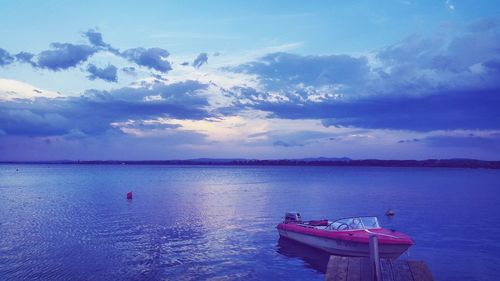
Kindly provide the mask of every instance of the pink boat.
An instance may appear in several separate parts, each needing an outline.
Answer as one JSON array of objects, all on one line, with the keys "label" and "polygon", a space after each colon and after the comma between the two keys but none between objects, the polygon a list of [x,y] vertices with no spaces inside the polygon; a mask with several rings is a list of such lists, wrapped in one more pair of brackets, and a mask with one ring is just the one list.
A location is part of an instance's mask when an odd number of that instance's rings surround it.
[{"label": "pink boat", "polygon": [[344,218],[333,221],[326,220],[306,221],[302,221],[299,213],[295,212],[286,213],[284,222],[278,224],[277,228],[281,237],[287,238],[333,254],[345,256],[369,256],[369,238],[374,235],[378,237],[379,255],[383,258],[397,258],[411,247],[414,243],[412,239],[406,234],[392,230],[385,229],[380,226],[376,217],[358,217]]}]

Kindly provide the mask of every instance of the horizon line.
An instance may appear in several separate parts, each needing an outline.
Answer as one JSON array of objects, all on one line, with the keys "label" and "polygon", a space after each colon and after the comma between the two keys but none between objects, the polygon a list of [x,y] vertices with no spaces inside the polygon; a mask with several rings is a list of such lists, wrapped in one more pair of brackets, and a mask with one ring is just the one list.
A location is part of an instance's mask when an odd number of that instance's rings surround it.
[{"label": "horizon line", "polygon": [[325,166],[370,167],[418,167],[441,168],[477,168],[500,169],[500,161],[459,158],[441,159],[411,160],[394,160],[372,159],[351,159],[346,157],[336,158],[317,157],[315,158],[277,159],[256,159],[234,158],[203,158],[180,160],[58,160],[40,161],[0,161],[0,164],[46,164],[63,165],[67,164],[88,165],[125,165],[129,164],[136,165],[187,165],[200,166],[204,165],[213,166],[316,166]]}]

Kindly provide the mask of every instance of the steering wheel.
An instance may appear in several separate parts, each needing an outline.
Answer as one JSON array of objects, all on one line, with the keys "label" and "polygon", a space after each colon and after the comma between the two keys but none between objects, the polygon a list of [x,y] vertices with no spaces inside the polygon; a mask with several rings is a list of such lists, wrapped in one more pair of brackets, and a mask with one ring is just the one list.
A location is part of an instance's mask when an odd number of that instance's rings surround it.
[{"label": "steering wheel", "polygon": [[342,223],[335,229],[340,230],[345,230],[349,229],[349,225],[345,223]]}]

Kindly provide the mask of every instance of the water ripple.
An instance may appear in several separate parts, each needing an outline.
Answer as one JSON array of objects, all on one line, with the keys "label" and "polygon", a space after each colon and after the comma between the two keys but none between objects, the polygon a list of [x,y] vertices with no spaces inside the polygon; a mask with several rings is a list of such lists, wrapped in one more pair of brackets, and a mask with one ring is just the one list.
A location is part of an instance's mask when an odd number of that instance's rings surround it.
[{"label": "water ripple", "polygon": [[[500,262],[500,245],[496,242],[499,235],[500,208],[497,203],[500,199],[499,171],[446,169],[305,168],[295,167],[232,167],[90,166],[51,166],[37,165],[21,166],[18,173],[15,165],[0,165],[0,280],[103,280],[322,280],[328,256],[313,249],[279,240],[275,226],[286,210],[300,210],[305,218],[341,217],[359,213],[380,215],[383,225],[410,233],[418,243],[411,251],[411,258],[426,259],[438,280],[500,280],[496,267]],[[383,213],[389,206],[398,212],[393,220],[383,219]],[[135,198],[127,202],[125,193],[132,190]],[[482,261],[476,264],[470,260]]]}]

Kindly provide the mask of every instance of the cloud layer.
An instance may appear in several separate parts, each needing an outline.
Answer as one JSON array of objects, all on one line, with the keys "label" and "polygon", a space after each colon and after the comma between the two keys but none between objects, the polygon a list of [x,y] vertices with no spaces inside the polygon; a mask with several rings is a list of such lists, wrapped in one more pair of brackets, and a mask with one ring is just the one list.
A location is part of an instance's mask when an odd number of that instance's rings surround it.
[{"label": "cloud layer", "polygon": [[83,135],[99,135],[116,128],[111,123],[122,122],[132,119],[138,120],[165,117],[183,119],[202,119],[212,116],[207,110],[208,102],[202,93],[208,86],[195,81],[186,81],[167,85],[158,84],[145,86],[140,88],[122,88],[110,91],[90,90],[80,97],[71,97],[50,99],[44,98],[36,98],[32,100],[21,99],[15,100],[0,101],[0,128],[5,134],[10,135],[33,137],[38,136],[61,136],[77,132]]},{"label": "cloud layer", "polygon": [[[306,147],[328,147],[355,141],[369,148],[370,140],[386,141],[399,149],[415,145],[438,148],[476,147],[492,150],[499,148],[500,110],[500,24],[494,20],[483,20],[466,26],[448,34],[431,36],[412,35],[394,44],[363,54],[302,55],[283,52],[270,53],[237,65],[227,65],[218,69],[203,67],[208,61],[208,53],[200,53],[188,68],[189,63],[171,63],[175,60],[166,49],[159,47],[134,47],[122,51],[105,42],[101,33],[95,30],[89,30],[83,33],[88,43],[52,43],[49,49],[37,53],[21,52],[14,54],[0,48],[0,67],[13,67],[17,64],[29,64],[35,69],[60,73],[72,69],[83,70],[88,79],[115,83],[115,90],[87,89],[79,96],[52,95],[44,97],[34,94],[16,95],[15,90],[0,91],[0,147],[7,142],[60,138],[69,141],[97,138],[114,140],[136,138],[185,138],[188,145],[210,146],[209,135],[227,131],[217,126],[234,117],[246,128],[251,128],[252,132],[238,132],[238,147],[269,147],[276,150],[294,150]],[[95,62],[97,54],[104,54],[120,62]],[[124,84],[118,75],[137,80],[129,85]],[[295,125],[285,129],[277,128],[284,120]],[[314,121],[315,127],[311,129],[296,124],[309,124]],[[186,132],[186,124],[190,124],[192,131]],[[140,77],[147,72],[149,77]],[[231,127],[236,132],[237,124]],[[227,145],[235,145],[228,140]]]},{"label": "cloud layer", "polygon": [[[81,34],[88,40],[90,45],[84,44],[62,43],[56,42],[51,44],[49,49],[36,54],[23,51],[15,55],[10,54],[7,50],[0,48],[0,67],[8,65],[16,62],[29,64],[35,68],[51,70],[52,71],[62,71],[77,67],[86,62],[94,55],[100,52],[107,52],[119,57],[123,58],[134,64],[145,68],[163,73],[166,73],[172,70],[171,64],[168,60],[170,53],[166,50],[162,48],[144,48],[140,47],[128,49],[122,52],[108,44],[104,42],[102,34],[95,30],[91,29]],[[115,66],[110,65],[105,68],[97,68],[94,63],[90,63],[85,67],[90,74],[88,78],[92,80],[99,79],[109,82],[117,82],[117,70]],[[127,73],[133,73],[134,66],[126,66],[124,71]]]},{"label": "cloud layer", "polygon": [[255,61],[232,67],[230,70],[257,75],[261,87],[234,87],[228,92],[235,100],[232,107],[225,109],[231,112],[251,108],[269,112],[271,117],[297,119],[323,119],[324,126],[347,126],[384,129],[401,129],[423,131],[446,129],[500,129],[500,80],[500,29],[497,21],[481,21],[468,26],[451,38],[411,36],[395,44],[363,56],[336,55],[328,56],[304,56],[285,53],[269,54]]}]

